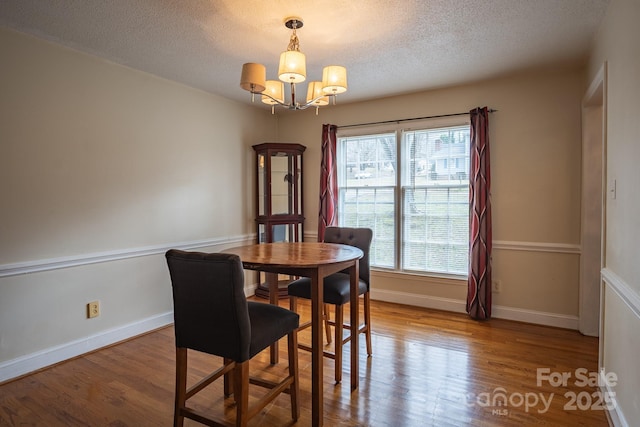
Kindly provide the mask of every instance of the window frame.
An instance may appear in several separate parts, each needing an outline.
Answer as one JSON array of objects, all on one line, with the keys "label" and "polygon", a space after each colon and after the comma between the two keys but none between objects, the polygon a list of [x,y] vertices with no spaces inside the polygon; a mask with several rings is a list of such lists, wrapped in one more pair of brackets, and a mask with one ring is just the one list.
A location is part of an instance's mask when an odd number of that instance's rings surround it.
[{"label": "window frame", "polygon": [[[341,166],[342,149],[341,139],[391,133],[395,135],[395,150],[396,160],[395,183],[393,189],[395,233],[394,248],[394,267],[371,266],[372,270],[377,270],[411,275],[451,279],[466,280],[469,274],[406,269],[402,263],[404,207],[402,192],[406,189],[403,183],[403,176],[404,170],[403,133],[414,131],[419,131],[442,128],[470,126],[470,119],[467,115],[433,119],[425,119],[406,121],[400,121],[391,124],[367,125],[344,128],[338,128],[336,136],[337,144],[336,150],[338,174],[337,178],[338,196],[338,207],[341,208],[340,195],[344,189],[355,188],[342,185],[343,173]],[[338,208],[338,218],[340,223],[342,214]],[[465,181],[469,182],[469,172]]]}]

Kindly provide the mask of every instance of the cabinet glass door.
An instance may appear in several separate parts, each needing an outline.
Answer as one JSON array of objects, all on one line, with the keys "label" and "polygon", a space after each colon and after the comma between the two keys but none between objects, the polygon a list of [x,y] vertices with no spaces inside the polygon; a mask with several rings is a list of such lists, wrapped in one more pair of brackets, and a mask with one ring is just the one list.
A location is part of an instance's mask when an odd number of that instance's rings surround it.
[{"label": "cabinet glass door", "polygon": [[301,184],[301,161],[302,155],[281,151],[272,151],[268,154],[259,153],[257,158],[258,162],[258,216],[287,215],[299,215],[302,211]]}]

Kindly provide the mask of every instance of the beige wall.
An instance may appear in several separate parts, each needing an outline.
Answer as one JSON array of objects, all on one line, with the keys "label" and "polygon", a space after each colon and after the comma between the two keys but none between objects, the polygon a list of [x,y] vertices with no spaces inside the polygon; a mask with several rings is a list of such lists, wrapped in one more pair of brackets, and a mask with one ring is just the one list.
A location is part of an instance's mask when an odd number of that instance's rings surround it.
[{"label": "beige wall", "polygon": [[[168,247],[179,245],[214,250],[249,238],[254,233],[252,197],[254,160],[251,145],[265,138],[274,139],[278,121],[267,112],[7,30],[0,30],[0,56],[2,60],[0,84],[0,178],[2,185],[0,227],[0,382],[26,366],[22,358],[39,358],[39,351],[67,347],[62,356],[107,343],[103,335],[116,339],[172,319],[170,287],[163,254]],[[102,316],[87,321],[85,303],[100,299]]]},{"label": "beige wall", "polygon": [[640,293],[640,265],[638,258],[637,244],[640,240],[640,194],[637,187],[640,182],[640,169],[637,164],[640,157],[640,146],[638,139],[640,128],[638,101],[640,97],[640,27],[636,24],[640,18],[640,4],[633,0],[613,0],[601,29],[590,64],[590,77],[594,76],[605,61],[608,65],[607,108],[608,119],[607,126],[608,131],[607,140],[608,149],[607,160],[608,182],[616,180],[617,196],[615,200],[607,200],[607,240],[606,244],[607,266],[623,278],[635,291]]},{"label": "beige wall", "polygon": [[589,66],[589,73],[591,80],[606,61],[608,72],[606,96],[607,126],[606,138],[607,142],[607,189],[616,181],[616,199],[608,197],[606,203],[605,247],[606,251],[605,267],[603,271],[603,306],[600,366],[608,372],[616,373],[620,382],[612,391],[616,393],[617,407],[613,414],[616,425],[633,424],[640,418],[640,373],[637,356],[640,352],[640,265],[638,259],[640,236],[640,169],[637,164],[640,157],[640,126],[638,101],[640,97],[640,25],[640,3],[636,0],[612,0],[596,40]]},{"label": "beige wall", "polygon": [[[321,127],[323,123],[343,125],[462,112],[485,105],[500,111],[490,116],[493,224],[495,248],[493,258],[494,278],[502,282],[502,291],[494,296],[495,315],[499,317],[514,318],[577,328],[580,227],[581,100],[584,88],[584,70],[572,68],[534,71],[469,85],[360,103],[334,106],[321,109],[317,117],[313,111],[282,115],[279,119],[279,138],[283,141],[300,142],[308,147],[305,153],[305,207],[307,232],[315,233],[317,224]],[[466,282],[442,279],[373,272],[372,296],[377,298],[463,311],[466,294]]]}]

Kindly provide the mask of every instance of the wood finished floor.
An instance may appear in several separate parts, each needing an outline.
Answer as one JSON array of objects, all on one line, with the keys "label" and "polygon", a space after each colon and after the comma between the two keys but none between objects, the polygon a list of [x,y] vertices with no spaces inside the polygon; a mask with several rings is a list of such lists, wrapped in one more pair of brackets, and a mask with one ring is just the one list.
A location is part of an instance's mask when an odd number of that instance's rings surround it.
[{"label": "wood finished floor", "polygon": [[[571,394],[593,397],[596,388],[579,386],[574,373],[580,367],[594,373],[597,368],[598,340],[573,331],[495,319],[477,323],[465,315],[372,301],[373,357],[367,358],[362,338],[360,388],[351,394],[349,388],[349,347],[345,348],[344,384],[335,385],[333,381],[333,361],[325,358],[325,426],[608,426],[604,410],[571,410]],[[0,386],[0,426],[172,426],[174,385],[174,350],[173,327],[167,327],[117,345],[88,354]],[[282,395],[250,422],[250,426],[310,426],[310,353],[299,351],[302,417],[295,425],[291,420],[288,395]],[[231,422],[234,417],[233,399],[223,399],[221,384],[214,384],[190,401],[197,408],[224,416]],[[282,362],[274,366],[268,364],[268,350],[252,360],[251,373],[268,377],[285,373],[286,340],[280,346]],[[221,364],[219,359],[190,352],[192,381]],[[550,372],[571,372],[566,386],[552,387],[546,380],[538,387],[536,379],[537,368],[549,368]],[[490,400],[501,395],[507,397],[507,406],[492,406]],[[308,305],[300,301],[302,316],[308,318]],[[308,331],[300,333],[300,342],[308,340]],[[262,389],[254,388],[251,396],[262,394]],[[199,425],[186,419],[185,426]],[[550,403],[547,410],[541,398]]]}]

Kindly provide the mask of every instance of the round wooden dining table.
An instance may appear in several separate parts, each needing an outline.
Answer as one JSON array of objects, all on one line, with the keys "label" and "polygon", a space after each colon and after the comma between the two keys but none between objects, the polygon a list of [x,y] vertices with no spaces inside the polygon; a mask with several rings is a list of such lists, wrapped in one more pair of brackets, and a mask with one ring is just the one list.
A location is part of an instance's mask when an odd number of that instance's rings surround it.
[{"label": "round wooden dining table", "polygon": [[[239,255],[245,269],[265,272],[266,279],[268,284],[271,303],[278,304],[277,286],[277,274],[308,277],[311,279],[312,291],[311,307],[312,351],[312,424],[314,426],[323,426],[323,288],[322,284],[325,276],[347,269],[351,277],[350,296],[350,325],[359,325],[358,283],[359,271],[359,260],[364,254],[360,249],[349,245],[315,242],[279,242],[257,244],[226,249],[225,252]],[[356,390],[359,382],[359,370],[358,333],[352,333],[350,341],[351,349],[351,389]],[[271,357],[272,363],[277,362],[277,348],[272,348]]]}]

